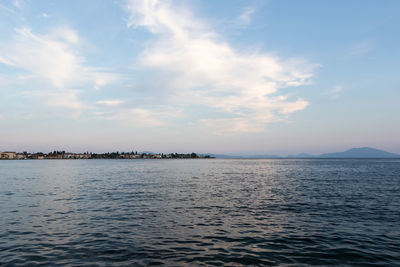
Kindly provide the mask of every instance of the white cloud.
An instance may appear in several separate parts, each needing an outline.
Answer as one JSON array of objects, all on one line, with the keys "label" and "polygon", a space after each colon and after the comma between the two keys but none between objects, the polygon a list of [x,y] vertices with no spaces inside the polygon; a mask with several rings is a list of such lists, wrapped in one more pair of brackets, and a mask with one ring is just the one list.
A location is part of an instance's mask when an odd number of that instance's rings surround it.
[{"label": "white cloud", "polygon": [[29,98],[38,99],[45,105],[52,108],[52,111],[55,113],[61,112],[67,109],[67,117],[74,118],[78,117],[82,111],[89,108],[89,106],[79,99],[79,94],[82,93],[78,90],[62,89],[55,90],[47,90],[25,91],[23,93],[24,96]]},{"label": "white cloud", "polygon": [[6,59],[0,56],[0,63],[7,65],[12,65],[12,63]]},{"label": "white cloud", "polygon": [[259,132],[263,130],[263,125],[260,125],[246,118],[234,118],[230,119],[202,119],[201,121],[207,129],[209,129],[214,133],[220,135],[230,135],[242,132],[252,133],[255,132]]},{"label": "white cloud", "polygon": [[96,103],[97,105],[112,106],[118,106],[122,104],[124,102],[120,100],[100,100],[102,101],[97,101]]},{"label": "white cloud", "polygon": [[125,123],[131,124],[132,126],[139,127],[154,127],[163,125],[163,122],[151,111],[146,109],[140,108],[132,108],[128,109],[121,109],[111,112],[105,113],[103,112],[96,114],[100,117],[107,120],[117,121],[121,121]]},{"label": "white cloud", "polygon": [[242,14],[239,17],[239,21],[243,24],[247,25],[251,23],[252,16],[256,10],[252,7],[246,7]]},{"label": "white cloud", "polygon": [[47,106],[70,110],[75,114],[79,114],[88,107],[79,99],[80,91],[89,88],[93,88],[98,89],[120,79],[118,75],[98,67],[88,66],[86,59],[82,56],[81,49],[81,39],[76,31],[67,27],[59,27],[51,29],[47,34],[34,34],[30,28],[21,28],[15,29],[15,35],[11,37],[9,42],[3,42],[0,46],[0,62],[13,68],[13,73],[7,77],[7,83],[17,85],[17,89],[23,83],[25,92],[29,84],[29,92],[24,93],[25,96],[33,97],[38,99]]},{"label": "white cloud", "polygon": [[99,89],[105,86],[113,83],[118,81],[121,77],[120,76],[113,73],[105,72],[100,69],[98,70],[97,70],[93,68],[91,69],[95,72],[87,76],[90,78],[94,81],[94,83],[93,87],[98,90]]},{"label": "white cloud", "polygon": [[116,75],[107,72],[98,68],[86,66],[84,57],[80,55],[78,46],[80,42],[80,38],[74,30],[65,27],[54,29],[45,35],[34,34],[29,28],[19,28],[15,30],[16,35],[10,43],[1,45],[2,50],[0,57],[2,63],[30,72],[40,79],[51,82],[54,87],[61,88],[85,84],[90,84],[94,87],[102,86],[116,78]]},{"label": "white cloud", "polygon": [[339,85],[334,88],[326,92],[328,93],[326,93],[330,98],[334,99],[338,98],[343,90],[344,90],[344,87],[340,85]]},{"label": "white cloud", "polygon": [[[164,83],[169,90],[170,96],[168,101],[176,105],[203,105],[213,110],[228,114],[232,119],[223,119],[214,115],[201,120],[205,125],[211,127],[211,123],[224,124],[226,128],[236,132],[242,132],[260,130],[265,128],[266,123],[276,120],[280,116],[286,116],[290,113],[303,109],[307,106],[307,102],[301,99],[290,101],[280,90],[288,87],[304,85],[312,76],[313,66],[298,60],[285,60],[273,55],[256,51],[239,51],[235,49],[204,22],[198,19],[186,9],[176,7],[171,1],[149,0],[130,0],[127,8],[130,13],[128,27],[144,27],[159,38],[145,49],[141,55],[140,63],[146,67],[167,74]],[[242,15],[244,20],[249,19],[253,11],[249,10]]]},{"label": "white cloud", "polygon": [[374,46],[373,42],[370,40],[364,40],[366,41],[361,41],[351,45],[344,54],[344,55],[348,57],[359,56],[363,56],[369,53],[373,50]]},{"label": "white cloud", "polygon": [[18,15],[17,14],[14,10],[10,8],[5,5],[4,6],[1,2],[0,4],[0,9],[4,10],[5,11],[14,15]]},{"label": "white cloud", "polygon": [[21,1],[17,0],[13,0],[12,2],[15,7],[20,8],[22,4]]}]

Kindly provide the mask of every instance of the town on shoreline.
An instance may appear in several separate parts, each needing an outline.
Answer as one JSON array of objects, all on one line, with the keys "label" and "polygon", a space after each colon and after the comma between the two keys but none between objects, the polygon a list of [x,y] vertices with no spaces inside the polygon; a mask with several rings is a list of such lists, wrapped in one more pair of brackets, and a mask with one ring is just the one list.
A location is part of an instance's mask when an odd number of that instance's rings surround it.
[{"label": "town on shoreline", "polygon": [[90,152],[78,153],[73,153],[62,151],[55,151],[47,153],[38,152],[34,153],[22,152],[23,153],[11,152],[0,152],[0,160],[9,160],[42,159],[168,159],[191,158],[214,158],[209,155],[199,155],[193,152],[188,154],[172,153],[167,154],[161,153],[129,152],[117,152],[95,153]]}]

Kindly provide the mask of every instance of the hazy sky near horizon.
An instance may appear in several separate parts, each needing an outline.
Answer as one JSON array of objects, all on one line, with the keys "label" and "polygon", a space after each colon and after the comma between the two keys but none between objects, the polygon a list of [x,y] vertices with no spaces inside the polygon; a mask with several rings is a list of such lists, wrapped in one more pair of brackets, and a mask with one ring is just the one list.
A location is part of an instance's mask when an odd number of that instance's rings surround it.
[{"label": "hazy sky near horizon", "polygon": [[400,26],[400,1],[341,0],[337,1],[244,0],[194,1],[171,0],[79,1],[10,0],[0,2],[0,150],[50,151],[60,149],[72,151],[106,151],[149,150],[157,152],[190,152],[266,154],[286,155],[303,152],[316,153],[340,151],[353,147],[369,146],[400,154]]}]

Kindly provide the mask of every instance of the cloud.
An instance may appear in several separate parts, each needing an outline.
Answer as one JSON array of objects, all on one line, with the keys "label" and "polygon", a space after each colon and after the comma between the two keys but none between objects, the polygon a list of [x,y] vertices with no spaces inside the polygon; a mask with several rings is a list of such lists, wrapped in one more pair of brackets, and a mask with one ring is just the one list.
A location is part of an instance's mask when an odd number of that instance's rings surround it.
[{"label": "cloud", "polygon": [[330,98],[334,99],[337,99],[340,95],[340,94],[344,89],[344,87],[340,85],[339,85],[334,88],[326,92],[328,93],[326,93]]},{"label": "cloud", "polygon": [[361,41],[350,46],[345,54],[345,56],[351,57],[354,56],[361,56],[365,55],[369,53],[373,50],[374,46],[373,42],[370,40],[364,40],[366,41]]},{"label": "cloud", "polygon": [[1,3],[0,4],[0,9],[1,9],[7,12],[8,13],[15,15],[17,15],[17,13],[12,9],[6,6]]},{"label": "cloud", "polygon": [[257,122],[253,122],[246,118],[234,118],[230,119],[202,119],[201,121],[207,129],[209,129],[214,133],[218,135],[230,135],[243,132],[248,133],[252,133],[259,132],[263,130],[263,125],[259,125]]},{"label": "cloud", "polygon": [[239,20],[242,24],[247,25],[251,23],[252,16],[256,10],[252,7],[246,7],[242,14],[239,16]]},{"label": "cloud", "polygon": [[60,112],[67,111],[67,117],[72,118],[77,118],[81,114],[83,110],[89,109],[89,106],[79,99],[79,94],[82,92],[78,90],[64,89],[60,89],[56,90],[44,90],[24,91],[23,94],[26,97],[34,99],[39,99],[41,103],[47,106],[52,108],[52,111],[56,113]]},{"label": "cloud", "polygon": [[75,86],[85,84],[92,84],[93,87],[106,85],[110,81],[116,79],[116,75],[101,69],[87,66],[84,57],[79,54],[79,47],[80,39],[78,35],[74,30],[64,27],[54,29],[47,34],[43,35],[35,34],[28,28],[19,28],[15,30],[15,35],[11,43],[1,45],[0,61],[15,68],[29,72],[39,79],[50,82],[55,88],[62,88]]},{"label": "cloud", "polygon": [[[133,28],[143,27],[153,34],[157,38],[141,53],[139,65],[159,72],[159,77],[163,77],[163,84],[168,96],[167,102],[177,106],[201,105],[209,109],[212,114],[199,120],[207,127],[216,128],[211,125],[224,124],[228,131],[238,132],[257,131],[265,129],[266,124],[288,114],[303,109],[307,106],[307,101],[300,99],[291,100],[282,92],[282,89],[306,84],[312,76],[312,71],[315,66],[297,59],[283,59],[265,52],[255,51],[239,51],[227,42],[204,22],[197,18],[186,8],[174,5],[172,1],[148,0],[132,0],[128,2],[127,9],[130,14],[127,25]],[[250,20],[252,11],[248,9],[241,18]],[[228,115],[232,119],[225,119]],[[224,115],[219,118],[218,114]]]},{"label": "cloud", "polygon": [[7,65],[12,65],[12,63],[6,59],[0,56],[0,63]]},{"label": "cloud", "polygon": [[24,88],[24,96],[36,99],[46,106],[54,108],[57,107],[62,110],[68,110],[67,116],[77,116],[87,109],[88,105],[83,102],[79,97],[83,90],[87,90],[91,88],[98,89],[119,80],[119,75],[102,68],[89,66],[81,51],[81,39],[76,31],[68,27],[59,27],[53,28],[45,34],[40,34],[34,33],[29,27],[15,29],[15,34],[11,37],[9,42],[3,42],[0,46],[0,63],[7,65],[13,70],[2,83],[16,86],[16,88]]},{"label": "cloud", "polygon": [[122,104],[124,102],[120,100],[100,100],[102,101],[97,101],[96,104],[99,105],[110,106],[110,107],[114,106],[118,106]]},{"label": "cloud", "polygon": [[119,109],[115,111],[111,112],[101,112],[97,114],[100,118],[107,120],[117,121],[121,121],[129,124],[136,127],[155,127],[163,125],[163,122],[151,111],[146,109],[140,108],[130,108],[126,109]]},{"label": "cloud", "polygon": [[15,7],[20,8],[22,5],[21,1],[17,0],[13,0],[12,3]]}]

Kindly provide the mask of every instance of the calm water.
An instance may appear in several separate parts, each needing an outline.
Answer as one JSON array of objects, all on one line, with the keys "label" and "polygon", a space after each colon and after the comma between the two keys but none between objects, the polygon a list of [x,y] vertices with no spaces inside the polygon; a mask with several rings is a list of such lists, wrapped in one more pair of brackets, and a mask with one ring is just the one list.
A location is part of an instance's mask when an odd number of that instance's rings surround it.
[{"label": "calm water", "polygon": [[191,265],[277,265],[294,266],[315,264],[400,266],[400,160],[253,160],[191,159],[185,160],[86,160],[0,161],[0,265],[35,265],[104,266]]}]

